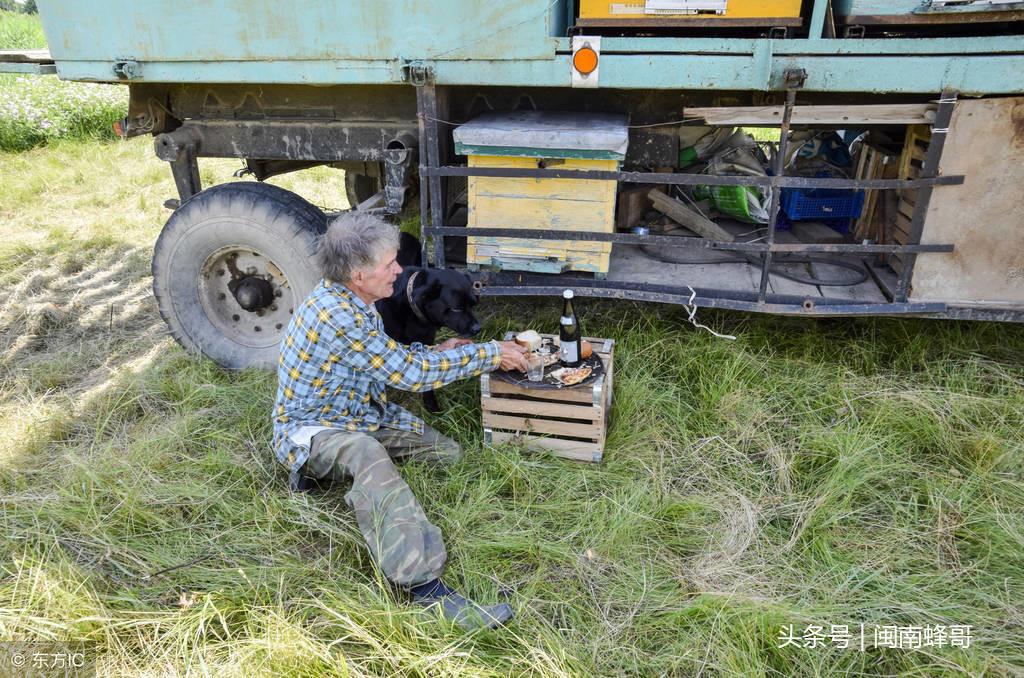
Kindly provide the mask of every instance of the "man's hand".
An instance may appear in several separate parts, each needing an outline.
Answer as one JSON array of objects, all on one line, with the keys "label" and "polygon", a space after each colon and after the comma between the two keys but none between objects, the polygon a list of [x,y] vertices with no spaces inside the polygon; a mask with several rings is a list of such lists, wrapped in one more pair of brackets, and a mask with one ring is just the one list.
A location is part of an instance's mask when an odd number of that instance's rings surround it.
[{"label": "man's hand", "polygon": [[501,350],[501,359],[500,366],[502,370],[509,371],[514,369],[524,372],[528,370],[528,364],[526,356],[528,350],[513,341],[499,341],[498,344]]},{"label": "man's hand", "polygon": [[433,351],[443,351],[453,349],[473,343],[473,341],[469,339],[459,338],[451,338],[433,347]]}]

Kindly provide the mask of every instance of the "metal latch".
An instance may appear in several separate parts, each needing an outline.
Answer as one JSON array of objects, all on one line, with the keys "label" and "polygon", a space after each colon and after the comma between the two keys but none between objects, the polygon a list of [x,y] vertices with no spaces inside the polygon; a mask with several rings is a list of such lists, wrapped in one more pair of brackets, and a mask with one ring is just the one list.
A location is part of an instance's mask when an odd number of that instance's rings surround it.
[{"label": "metal latch", "polygon": [[129,80],[137,78],[141,76],[142,72],[141,64],[134,60],[122,60],[114,63],[113,67],[113,71],[116,77],[125,80]]},{"label": "metal latch", "polygon": [[434,75],[433,67],[422,61],[415,60],[405,62],[402,66],[402,74],[403,80],[415,86],[421,86],[433,79]]}]

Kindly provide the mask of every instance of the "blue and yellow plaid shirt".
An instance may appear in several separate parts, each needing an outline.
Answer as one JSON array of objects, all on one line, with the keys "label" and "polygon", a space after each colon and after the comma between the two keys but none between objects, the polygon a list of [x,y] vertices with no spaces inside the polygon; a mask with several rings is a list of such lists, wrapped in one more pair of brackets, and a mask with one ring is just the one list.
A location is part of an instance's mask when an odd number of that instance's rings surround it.
[{"label": "blue and yellow plaid shirt", "polygon": [[423,420],[387,400],[386,385],[408,391],[433,390],[457,380],[495,370],[500,364],[500,346],[495,342],[468,345],[444,351],[431,351],[418,342],[406,347],[386,335],[375,309],[341,284],[322,279],[310,296],[296,309],[281,345],[278,373],[279,383],[274,409],[274,447],[279,460],[296,474],[308,460],[310,436],[326,428],[339,428],[350,431],[374,431],[384,427],[423,433]]}]

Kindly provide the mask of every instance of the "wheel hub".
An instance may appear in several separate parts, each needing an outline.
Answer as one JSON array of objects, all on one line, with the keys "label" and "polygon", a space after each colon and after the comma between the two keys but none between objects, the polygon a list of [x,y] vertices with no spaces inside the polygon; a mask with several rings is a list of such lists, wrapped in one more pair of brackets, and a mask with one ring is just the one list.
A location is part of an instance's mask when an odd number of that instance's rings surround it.
[{"label": "wheel hub", "polygon": [[238,304],[246,311],[253,312],[270,306],[274,300],[274,289],[272,284],[263,278],[256,276],[247,276],[238,281],[232,281],[229,285]]},{"label": "wheel hub", "polygon": [[239,246],[231,246],[216,251],[207,258],[200,270],[199,289],[200,302],[208,318],[223,335],[240,344],[261,349],[279,343],[294,311],[296,301],[288,280],[278,266],[264,253],[256,249]]}]

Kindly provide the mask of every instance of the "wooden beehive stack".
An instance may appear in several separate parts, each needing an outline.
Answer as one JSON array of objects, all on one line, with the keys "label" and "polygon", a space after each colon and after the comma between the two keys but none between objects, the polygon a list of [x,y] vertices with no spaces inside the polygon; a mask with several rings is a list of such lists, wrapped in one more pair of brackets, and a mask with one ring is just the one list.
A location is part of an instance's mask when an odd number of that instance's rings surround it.
[{"label": "wooden beehive stack", "polygon": [[[551,169],[575,171],[617,171],[629,144],[626,116],[610,114],[563,113],[540,111],[524,111],[500,114],[489,112],[454,130],[456,153],[468,156],[468,165],[473,168],[528,169]],[[477,177],[468,178],[469,228],[508,228],[541,232],[555,230],[608,233],[614,232],[617,181],[611,180],[499,177]],[[559,273],[570,270],[592,272],[600,277],[608,273],[612,243],[593,241],[471,236],[467,240],[467,262],[471,268],[483,266],[540,273]]]}]

